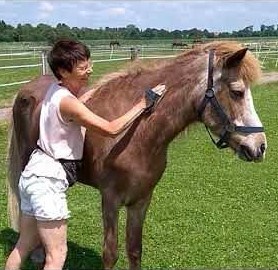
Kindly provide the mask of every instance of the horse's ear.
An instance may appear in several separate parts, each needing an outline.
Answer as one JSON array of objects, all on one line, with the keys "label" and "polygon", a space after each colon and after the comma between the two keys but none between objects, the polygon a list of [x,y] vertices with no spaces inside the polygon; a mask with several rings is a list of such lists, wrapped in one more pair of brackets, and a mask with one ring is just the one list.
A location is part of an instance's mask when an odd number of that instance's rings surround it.
[{"label": "horse's ear", "polygon": [[224,67],[228,68],[232,68],[237,67],[245,56],[248,49],[249,48],[245,48],[240,50],[239,50],[234,53],[225,60]]}]

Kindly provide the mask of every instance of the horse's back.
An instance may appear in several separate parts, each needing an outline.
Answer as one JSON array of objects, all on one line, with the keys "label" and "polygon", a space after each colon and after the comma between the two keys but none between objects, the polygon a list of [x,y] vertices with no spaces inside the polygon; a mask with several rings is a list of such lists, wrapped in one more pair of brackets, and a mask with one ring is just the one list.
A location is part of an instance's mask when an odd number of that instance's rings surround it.
[{"label": "horse's back", "polygon": [[38,77],[26,84],[25,84],[19,92],[18,95],[27,97],[32,96],[42,100],[48,88],[51,83],[57,81],[54,76],[50,75],[44,75],[39,77]]},{"label": "horse's back", "polygon": [[14,131],[16,138],[19,152],[22,159],[22,166],[25,166],[28,160],[29,156],[34,148],[39,135],[38,133],[40,109],[40,105],[50,84],[55,81],[54,77],[49,75],[45,75],[37,78],[26,84],[21,88],[16,97],[13,106],[13,119]]}]

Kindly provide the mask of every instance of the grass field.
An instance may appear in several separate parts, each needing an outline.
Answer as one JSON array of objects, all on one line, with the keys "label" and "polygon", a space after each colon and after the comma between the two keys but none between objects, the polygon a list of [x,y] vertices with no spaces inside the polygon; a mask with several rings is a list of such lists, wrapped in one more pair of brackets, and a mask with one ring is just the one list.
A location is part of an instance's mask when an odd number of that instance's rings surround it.
[{"label": "grass field", "polygon": [[[214,148],[201,125],[192,126],[188,137],[179,137],[170,145],[167,170],[157,187],[147,216],[144,231],[143,268],[272,268],[277,266],[278,254],[278,224],[277,219],[278,187],[276,162],[277,136],[277,106],[278,98],[277,91],[278,83],[254,87],[254,98],[256,106],[266,129],[269,147],[265,162],[257,164],[243,162],[239,160],[228,150],[221,151]],[[97,191],[91,188],[78,185],[69,191],[68,196],[69,206],[72,212],[72,217],[69,221],[69,252],[66,268],[71,269],[91,269],[100,267],[100,261],[102,241],[102,232],[100,202],[100,197]],[[9,229],[6,214],[6,189],[4,181],[6,177],[6,165],[5,160],[7,144],[7,124],[3,122],[0,126],[0,146],[1,154],[0,167],[0,266],[3,264],[9,250],[18,236]],[[125,253],[124,234],[125,214],[122,210],[120,218],[120,257],[116,268],[125,268],[127,264]],[[32,268],[29,264],[25,264],[25,269]]]},{"label": "grass field", "polygon": [[[265,127],[268,141],[268,149],[265,162],[253,164],[241,161],[229,150],[217,150],[212,144],[202,125],[191,126],[188,137],[181,136],[175,139],[170,146],[168,154],[168,166],[161,180],[155,190],[145,223],[143,241],[143,255],[142,268],[276,268],[278,260],[278,206],[278,185],[276,159],[277,139],[278,134],[277,127],[278,120],[277,111],[278,96],[277,91],[278,83],[255,86],[253,93],[255,106]],[[102,244],[102,229],[100,199],[98,191],[81,185],[77,185],[68,192],[69,207],[72,212],[72,217],[69,221],[69,251],[65,269],[95,269],[100,267]],[[17,235],[8,227],[6,204],[7,204],[5,178],[6,180],[7,123],[3,121],[0,125],[0,268],[2,267],[9,251],[17,239]],[[116,268],[126,268],[128,264],[126,260],[124,239],[125,211],[122,209],[120,217],[119,249],[120,255]],[[121,68],[125,62],[95,64],[93,80],[102,74]],[[11,89],[11,94],[7,89],[5,94],[0,88],[0,105],[3,99],[9,103],[13,94],[18,91],[18,86]],[[23,269],[34,269],[28,261]]]}]

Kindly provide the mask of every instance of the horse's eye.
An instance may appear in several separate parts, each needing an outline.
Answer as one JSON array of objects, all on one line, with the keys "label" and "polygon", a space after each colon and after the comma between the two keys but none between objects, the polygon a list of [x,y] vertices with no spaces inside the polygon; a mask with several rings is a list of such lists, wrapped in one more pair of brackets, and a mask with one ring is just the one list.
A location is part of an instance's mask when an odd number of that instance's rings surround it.
[{"label": "horse's eye", "polygon": [[231,89],[230,94],[232,98],[238,100],[236,99],[240,99],[244,97],[244,93],[245,92],[232,90]]}]

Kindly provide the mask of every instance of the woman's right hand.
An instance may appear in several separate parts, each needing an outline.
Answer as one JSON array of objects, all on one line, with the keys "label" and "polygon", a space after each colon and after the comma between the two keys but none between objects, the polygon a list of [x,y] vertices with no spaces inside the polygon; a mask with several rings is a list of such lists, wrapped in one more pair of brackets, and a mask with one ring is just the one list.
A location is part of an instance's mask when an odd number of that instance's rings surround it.
[{"label": "woman's right hand", "polygon": [[160,84],[155,87],[151,89],[146,90],[145,93],[145,102],[146,104],[145,109],[146,111],[150,111],[160,99],[164,94],[166,90],[166,89],[165,85],[161,84]]}]

